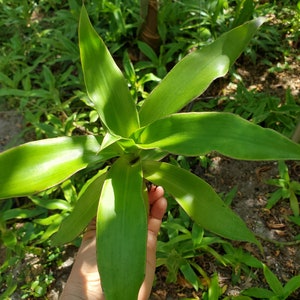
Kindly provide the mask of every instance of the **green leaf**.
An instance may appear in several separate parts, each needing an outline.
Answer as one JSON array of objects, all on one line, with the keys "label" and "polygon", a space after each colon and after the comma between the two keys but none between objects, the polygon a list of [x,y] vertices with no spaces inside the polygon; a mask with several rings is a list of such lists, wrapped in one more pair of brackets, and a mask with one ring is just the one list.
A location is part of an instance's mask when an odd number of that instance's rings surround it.
[{"label": "green leaf", "polygon": [[[60,222],[61,222],[63,214],[59,213],[55,213],[57,214],[51,214],[50,216],[42,218],[34,218],[33,223],[34,223],[46,226],[52,225],[53,223],[57,223],[58,218]],[[57,227],[59,227],[58,225]]]},{"label": "green leaf", "polygon": [[252,243],[258,244],[258,242],[251,231],[246,226],[244,222],[227,206],[224,203],[210,185],[195,175],[187,171],[166,163],[150,161],[145,161],[142,166],[143,168],[145,178],[157,185],[163,186],[168,193],[172,195],[181,206],[194,221],[207,230],[226,238],[236,240],[254,242]]},{"label": "green leaf", "polygon": [[199,279],[197,275],[191,266],[186,260],[185,263],[180,266],[180,270],[184,276],[187,281],[191,284],[192,284],[193,287],[197,292],[199,288]]},{"label": "green leaf", "polygon": [[252,18],[255,5],[253,0],[241,0],[243,1],[239,1],[236,11],[234,21],[232,25],[232,27],[236,27],[236,26],[240,25],[246,21],[247,21]]},{"label": "green leaf", "polygon": [[58,184],[96,160],[101,159],[101,156],[95,156],[100,149],[100,145],[96,137],[92,136],[77,136],[75,137],[62,137],[31,142],[8,150],[0,154],[0,198],[4,198],[22,196],[32,194],[43,190]]},{"label": "green leaf", "polygon": [[109,171],[102,190],[97,217],[97,251],[98,267],[101,273],[101,280],[106,300],[117,299],[130,300],[137,299],[137,295],[144,278],[146,255],[147,221],[146,195],[143,189],[143,181],[140,161],[132,165],[123,157],[115,162]]},{"label": "green leaf", "polygon": [[[280,178],[283,179],[284,182],[288,182],[290,181],[289,172],[288,168],[285,162],[284,161],[280,161],[279,163],[278,161],[278,166]],[[284,187],[284,183],[282,186]]]},{"label": "green leaf", "polygon": [[299,216],[299,204],[298,199],[293,190],[291,190],[290,193],[290,206],[293,212],[293,213],[296,217]]},{"label": "green leaf", "polygon": [[272,193],[271,197],[267,200],[267,204],[266,207],[267,209],[271,209],[281,198],[282,200],[283,194],[282,189],[277,189],[276,191]]},{"label": "green leaf", "polygon": [[76,201],[77,197],[76,189],[74,185],[72,184],[71,179],[69,179],[67,180],[61,184],[60,188],[62,189],[63,195],[65,200],[69,203],[74,203]]},{"label": "green leaf", "polygon": [[69,202],[65,200],[57,199],[50,199],[45,197],[44,199],[42,196],[42,198],[35,196],[31,196],[30,199],[33,203],[41,207],[45,208],[49,210],[67,210],[67,211],[71,209],[71,206]]},{"label": "green leaf", "polygon": [[270,287],[275,294],[275,295],[279,296],[283,296],[284,292],[283,288],[280,282],[274,273],[264,264],[263,263],[263,267],[264,275]]},{"label": "green leaf", "polygon": [[229,113],[205,112],[203,113],[184,113],[176,114],[160,119],[138,131],[134,135],[136,142],[140,148],[145,149],[159,148],[163,151],[189,156],[204,155],[214,150],[232,158],[252,160],[270,160],[291,159],[300,160],[300,146],[282,135],[271,129],[266,129],[247,121],[236,115]]},{"label": "green leaf", "polygon": [[3,243],[4,247],[7,247],[9,249],[14,249],[15,247],[18,243],[17,234],[11,230],[7,230],[3,232],[2,230],[0,233],[1,240]]},{"label": "green leaf", "polygon": [[196,247],[202,243],[204,235],[204,229],[196,223],[194,223],[192,229],[192,238],[194,247]]},{"label": "green leaf", "polygon": [[300,288],[300,275],[297,275],[290,279],[283,288],[284,292],[285,299],[291,294],[295,291]]},{"label": "green leaf", "polygon": [[173,113],[177,112],[193,99],[203,93],[212,81],[217,78],[225,75],[228,71],[230,67],[239,56],[249,42],[259,26],[264,22],[264,18],[257,18],[224,34],[214,42],[208,46],[191,53],[184,58],[175,66],[152,92],[145,101],[140,110],[140,121],[142,126],[146,125],[156,120]]},{"label": "green leaf", "polygon": [[5,285],[6,285],[5,291],[1,294],[2,299],[6,300],[12,298],[9,296],[13,295],[14,291],[17,289],[18,285],[18,284],[15,277],[12,273],[10,273],[6,275],[6,281]]},{"label": "green leaf", "polygon": [[134,101],[130,93],[125,79],[122,73],[114,61],[104,43],[92,26],[89,19],[87,12],[83,5],[81,12],[79,27],[79,39],[81,62],[87,91],[90,98],[94,104],[97,111],[102,121],[111,132],[122,137],[127,137],[135,130],[139,127],[138,116]]},{"label": "green leaf", "polygon": [[53,221],[47,228],[45,232],[43,234],[39,239],[39,243],[42,243],[50,238],[53,234],[57,232],[60,224],[61,224],[63,220],[63,216],[60,214],[56,214],[52,221]]},{"label": "green leaf", "polygon": [[56,245],[63,244],[69,242],[73,240],[85,229],[92,218],[96,216],[97,210],[98,205],[103,184],[106,177],[106,169],[105,169],[98,172],[94,177],[87,181],[81,190],[74,208],[70,215],[65,219],[63,221],[58,231],[52,238],[52,245]]},{"label": "green leaf", "polygon": [[275,296],[275,295],[272,291],[262,288],[257,288],[253,287],[255,288],[250,288],[244,291],[243,294],[244,295],[253,297],[261,299],[269,299]]},{"label": "green leaf", "polygon": [[5,221],[7,221],[13,219],[22,219],[33,218],[44,213],[45,213],[45,209],[44,209],[40,207],[36,207],[35,209],[28,209],[16,208],[7,210],[1,213],[2,214],[1,219]]},{"label": "green leaf", "polygon": [[213,276],[211,278],[209,287],[208,292],[208,299],[211,300],[218,300],[222,294],[222,289],[219,284],[219,281],[218,274],[213,274]]},{"label": "green leaf", "polygon": [[140,50],[144,55],[149,58],[151,62],[158,66],[159,63],[158,58],[156,54],[152,48],[146,43],[144,42],[138,41],[137,43]]}]

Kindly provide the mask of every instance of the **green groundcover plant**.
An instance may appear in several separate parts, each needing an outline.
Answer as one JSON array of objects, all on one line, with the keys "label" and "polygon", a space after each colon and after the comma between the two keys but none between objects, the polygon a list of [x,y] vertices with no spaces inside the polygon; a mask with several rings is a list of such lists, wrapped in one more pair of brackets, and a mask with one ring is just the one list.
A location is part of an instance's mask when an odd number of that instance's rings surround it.
[{"label": "green groundcover plant", "polygon": [[[283,300],[288,299],[290,295],[300,287],[300,275],[295,276],[288,280],[284,286],[281,283],[274,273],[264,264],[262,264],[263,272],[270,289],[260,288],[250,288],[244,291],[243,295],[254,297],[256,299]],[[245,298],[248,299],[253,299],[251,298]]]},{"label": "green groundcover plant", "polygon": [[70,215],[63,221],[59,230],[53,237],[53,244],[67,243],[80,234],[94,216],[97,220],[97,258],[103,287],[107,300],[114,299],[132,300],[137,298],[138,291],[144,278],[146,253],[147,219],[148,207],[146,181],[163,186],[196,223],[207,230],[226,238],[260,244],[242,220],[221,200],[217,194],[205,181],[185,170],[162,161],[169,153],[187,156],[205,155],[213,150],[233,158],[251,160],[277,160],[300,159],[300,147],[275,131],[257,126],[233,114],[212,112],[198,113],[177,113],[188,103],[203,92],[215,78],[225,75],[230,67],[241,53],[264,20],[259,18],[231,30],[206,47],[189,54],[176,65],[144,101],[137,103],[133,100],[126,81],[108,51],[104,43],[93,28],[90,22],[85,7],[81,12],[79,28],[79,38],[81,61],[88,95],[101,119],[104,135],[90,135],[52,138],[27,143],[8,150],[0,154],[0,198],[7,198],[31,195],[59,184],[80,170],[93,165],[105,166],[99,172],[86,182]]}]

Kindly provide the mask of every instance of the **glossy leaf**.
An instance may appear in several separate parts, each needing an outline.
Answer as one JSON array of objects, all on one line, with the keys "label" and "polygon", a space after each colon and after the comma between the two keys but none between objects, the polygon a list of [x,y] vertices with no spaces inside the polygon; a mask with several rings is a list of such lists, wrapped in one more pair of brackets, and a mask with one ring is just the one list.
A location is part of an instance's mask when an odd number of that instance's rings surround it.
[{"label": "glossy leaf", "polygon": [[27,195],[35,193],[51,187],[63,181],[78,171],[86,167],[88,164],[101,159],[101,155],[95,156],[100,149],[99,142],[95,136],[77,136],[75,137],[62,137],[31,142],[8,150],[0,154],[0,198],[4,198]]},{"label": "glossy leaf", "polygon": [[63,215],[61,214],[56,214],[53,216],[56,216],[52,219],[52,223],[49,226],[48,225],[46,230],[39,239],[39,243],[42,243],[47,240],[55,233],[56,233],[59,227],[59,226],[63,220]]},{"label": "glossy leaf", "polygon": [[98,205],[103,184],[106,177],[106,169],[100,171],[84,185],[79,195],[76,203],[74,208],[68,217],[64,219],[60,227],[58,232],[52,237],[52,245],[57,245],[66,243],[71,241],[77,237],[87,226],[90,221],[96,216],[97,210]]},{"label": "glossy leaf", "polygon": [[208,112],[202,113],[185,113],[175,114],[159,120],[138,131],[135,136],[138,146],[143,149],[151,149],[156,148],[176,154],[189,156],[204,155],[214,150],[227,156],[238,159],[257,160],[279,160],[300,159],[300,146],[282,135],[271,129],[266,129],[247,121],[236,115],[228,113]]},{"label": "glossy leaf", "polygon": [[141,125],[143,126],[170,114],[177,112],[193,99],[203,93],[213,80],[226,74],[230,67],[239,56],[249,42],[259,26],[264,22],[264,18],[257,18],[224,34],[214,42],[208,46],[191,53],[184,58],[175,66],[152,92],[144,102],[139,113]]},{"label": "glossy leaf", "polygon": [[185,170],[166,163],[150,161],[145,161],[142,166],[145,178],[157,185],[163,186],[167,193],[171,194],[192,219],[199,225],[208,230],[223,237],[235,240],[246,241],[252,242],[258,244],[258,242],[251,231],[246,226],[244,222],[227,206],[224,203],[210,185],[195,175]]},{"label": "glossy leaf", "polygon": [[208,295],[207,299],[212,300],[219,300],[222,295],[222,289],[219,284],[219,278],[217,273],[215,273],[210,279],[210,281],[208,289]]},{"label": "glossy leaf", "polygon": [[104,43],[91,24],[85,7],[83,6],[81,11],[79,27],[79,40],[81,61],[87,92],[105,126],[113,133],[123,137],[127,137],[135,130],[139,127],[138,115],[136,109],[134,101],[130,93],[125,79],[122,73],[114,61]]},{"label": "glossy leaf", "polygon": [[130,300],[137,299],[138,292],[144,278],[146,255],[147,217],[147,210],[145,202],[146,196],[143,191],[143,182],[140,161],[132,165],[124,158],[119,158],[113,165],[109,171],[102,190],[97,217],[97,252],[98,266],[101,277],[102,286],[107,300],[116,299]]}]

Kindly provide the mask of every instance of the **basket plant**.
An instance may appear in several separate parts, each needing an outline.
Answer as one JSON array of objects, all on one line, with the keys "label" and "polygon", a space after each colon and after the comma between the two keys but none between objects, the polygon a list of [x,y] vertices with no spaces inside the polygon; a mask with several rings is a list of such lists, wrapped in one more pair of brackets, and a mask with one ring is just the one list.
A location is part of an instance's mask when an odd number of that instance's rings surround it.
[{"label": "basket plant", "polygon": [[200,178],[183,169],[162,161],[168,154],[191,156],[205,155],[213,150],[232,158],[250,160],[296,160],[300,158],[300,146],[274,131],[255,125],[234,114],[218,112],[178,113],[185,105],[205,91],[213,80],[226,74],[265,19],[259,18],[248,22],[224,34],[211,44],[189,54],[178,63],[149,95],[145,100],[137,102],[133,99],[124,76],[114,61],[104,43],[92,26],[86,10],[83,5],[80,17],[79,30],[79,43],[81,60],[87,93],[101,120],[104,135],[66,136],[30,142],[10,149],[0,154],[0,199],[31,195],[50,188],[63,182],[79,171],[93,165],[105,165],[99,172],[87,181],[78,195],[78,199],[72,211],[62,223],[59,230],[52,238],[53,245],[70,242],[82,232],[92,218],[96,217],[97,262],[101,275],[101,282],[107,300],[120,299],[129,300],[136,299],[145,271],[148,206],[146,181],[162,186],[178,203],[197,224],[211,232],[225,238],[259,244],[254,235],[245,224],[220,198],[210,185]]}]

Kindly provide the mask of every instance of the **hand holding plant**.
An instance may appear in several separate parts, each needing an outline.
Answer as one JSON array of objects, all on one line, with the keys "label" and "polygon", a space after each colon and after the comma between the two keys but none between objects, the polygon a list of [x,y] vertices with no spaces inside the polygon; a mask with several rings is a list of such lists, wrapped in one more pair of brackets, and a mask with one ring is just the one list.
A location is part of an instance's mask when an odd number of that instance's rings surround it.
[{"label": "hand holding plant", "polygon": [[[105,297],[100,284],[101,280],[98,272],[96,256],[96,220],[93,220],[88,227],[83,237],[83,241],[80,247],[71,273],[62,295],[60,299],[72,300],[79,299],[90,299],[94,300],[99,299],[103,300]],[[147,258],[145,279],[139,293],[138,300],[147,300],[149,297],[153,283],[156,264],[156,247],[157,237],[165,210],[167,205],[166,199],[163,196],[165,191],[160,187],[156,187],[152,186],[148,194],[149,200],[148,234],[147,243]]]},{"label": "hand holding plant", "polygon": [[166,190],[198,225],[222,237],[259,244],[255,237],[242,220],[226,206],[217,194],[205,181],[185,170],[160,161],[169,153],[190,156],[204,155],[213,150],[237,159],[260,160],[273,160],[300,159],[300,146],[272,130],[262,128],[232,114],[224,113],[176,113],[206,89],[213,80],[225,74],[243,50],[264,19],[258,18],[234,29],[223,35],[210,45],[188,55],[176,65],[142,103],[135,103],[131,95],[124,77],[101,39],[91,25],[86,11],[83,6],[80,18],[79,37],[81,59],[87,92],[101,120],[105,134],[101,136],[80,136],[57,138],[28,143],[7,151],[0,155],[0,198],[5,198],[29,195],[59,184],[80,170],[92,165],[105,164],[105,168],[101,170],[84,185],[73,210],[61,225],[60,229],[53,238],[53,244],[66,243],[77,237],[96,215],[96,243],[98,268],[101,272],[101,283],[107,300],[115,299],[136,300],[145,275],[148,205],[145,180],[150,181]]}]

